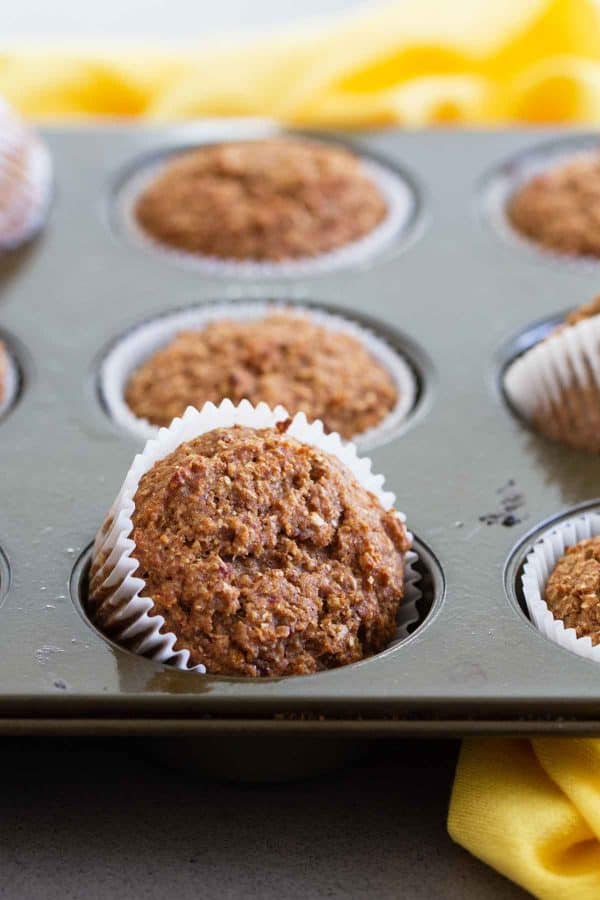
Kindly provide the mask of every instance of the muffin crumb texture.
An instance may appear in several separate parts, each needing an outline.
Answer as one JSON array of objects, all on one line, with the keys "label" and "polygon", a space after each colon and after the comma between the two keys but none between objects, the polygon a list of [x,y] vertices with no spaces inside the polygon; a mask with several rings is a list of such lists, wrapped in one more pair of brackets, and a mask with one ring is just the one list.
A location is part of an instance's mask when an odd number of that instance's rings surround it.
[{"label": "muffin crumb texture", "polygon": [[132,375],[125,389],[125,401],[134,414],[158,426],[166,426],[190,405],[200,408],[209,400],[217,404],[227,397],[236,404],[245,398],[254,404],[263,401],[273,407],[281,403],[291,415],[303,411],[309,420],[321,419],[327,431],[336,431],[348,440],[379,424],[393,409],[399,397],[393,377],[368,351],[358,338],[320,325],[303,315],[274,313],[257,320],[218,320],[197,331],[184,331],[145,361]]},{"label": "muffin crumb texture", "polygon": [[367,235],[383,220],[387,212],[387,205],[377,185],[364,172],[359,159],[347,149],[314,141],[285,138],[208,145],[179,155],[167,163],[140,195],[134,208],[138,223],[147,234],[160,243],[188,253],[223,259],[279,262],[313,256],[338,249]]},{"label": "muffin crumb texture", "polygon": [[209,673],[248,676],[274,676],[312,673],[354,662],[382,650],[395,635],[397,613],[404,593],[404,554],[409,547],[408,535],[396,512],[384,510],[376,497],[364,489],[338,459],[292,438],[280,430],[236,427],[212,431],[181,445],[142,477],[134,499],[133,534],[138,576],[146,580],[142,595],[152,599],[155,612],[165,617],[164,630],[178,635],[176,649],[189,649],[191,664],[204,664]]},{"label": "muffin crumb texture", "polygon": [[559,165],[535,176],[516,191],[510,199],[507,209],[509,220],[520,233],[550,250],[573,256],[600,257],[600,153],[595,152]]},{"label": "muffin crumb texture", "polygon": [[545,601],[556,619],[562,620],[566,628],[575,628],[578,638],[589,636],[593,645],[600,643],[600,535],[582,541],[568,548],[566,552],[558,561],[548,580],[545,591]]}]

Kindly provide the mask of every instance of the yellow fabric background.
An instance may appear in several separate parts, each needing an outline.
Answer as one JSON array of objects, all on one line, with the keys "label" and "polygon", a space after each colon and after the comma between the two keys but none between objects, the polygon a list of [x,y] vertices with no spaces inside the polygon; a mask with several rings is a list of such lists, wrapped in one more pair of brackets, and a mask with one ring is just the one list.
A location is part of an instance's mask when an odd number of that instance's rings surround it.
[{"label": "yellow fabric background", "polygon": [[[219,45],[198,43],[197,49],[139,48],[11,47],[0,51],[0,92],[27,116],[36,119],[74,119],[136,117],[158,121],[205,116],[267,115],[297,125],[351,127],[446,124],[493,125],[511,122],[600,123],[600,6],[593,0],[399,0],[297,32]],[[560,900],[600,898],[600,741],[543,739],[529,742],[509,740],[468,740],[463,745],[450,807],[449,830],[455,840],[539,897]]]},{"label": "yellow fabric background", "polygon": [[126,47],[6,47],[0,54],[0,92],[26,115],[39,119],[136,116],[159,121],[208,115],[268,115],[289,123],[316,126],[358,127],[399,123],[410,126],[444,123],[494,124],[511,121],[540,122],[600,122],[600,8],[595,0],[396,0],[293,32],[238,42],[185,44],[185,49]]}]

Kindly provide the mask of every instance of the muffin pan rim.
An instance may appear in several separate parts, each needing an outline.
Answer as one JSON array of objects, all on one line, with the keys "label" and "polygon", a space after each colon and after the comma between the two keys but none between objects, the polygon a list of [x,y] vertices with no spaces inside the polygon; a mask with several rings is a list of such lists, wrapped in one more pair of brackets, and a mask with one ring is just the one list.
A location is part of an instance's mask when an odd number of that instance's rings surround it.
[{"label": "muffin pan rim", "polygon": [[12,332],[0,326],[0,341],[4,346],[8,361],[8,365],[10,372],[8,380],[9,387],[8,394],[0,403],[0,427],[20,403],[32,377],[33,363],[25,346]]}]

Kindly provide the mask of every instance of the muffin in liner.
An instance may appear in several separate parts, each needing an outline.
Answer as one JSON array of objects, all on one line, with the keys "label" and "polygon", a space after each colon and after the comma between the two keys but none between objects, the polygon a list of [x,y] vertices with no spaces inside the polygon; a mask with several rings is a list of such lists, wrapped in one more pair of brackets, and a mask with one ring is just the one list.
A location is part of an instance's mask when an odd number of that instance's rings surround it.
[{"label": "muffin in liner", "polygon": [[[416,213],[416,201],[414,189],[401,175],[372,158],[364,157],[360,158],[362,174],[369,178],[380,191],[387,206],[387,215],[371,232],[337,249],[306,257],[278,262],[254,260],[237,260],[192,253],[170,247],[153,238],[140,226],[135,213],[136,202],[145,189],[162,172],[171,155],[167,154],[143,166],[124,183],[117,197],[117,214],[125,231],[143,248],[166,259],[210,276],[247,277],[251,278],[313,275],[363,263],[404,234],[411,224]],[[225,143],[233,141],[281,137],[283,133],[274,126],[265,125],[253,132],[252,125],[241,128],[234,121],[229,128],[225,122],[218,137],[211,131],[205,142]],[[188,145],[181,150],[193,149]]]},{"label": "muffin in liner", "polygon": [[513,408],[538,431],[551,438],[572,447],[590,452],[600,452],[600,315],[595,315],[571,325],[562,326],[525,353],[509,366],[504,377],[505,393]]},{"label": "muffin in liner", "polygon": [[0,252],[14,249],[32,238],[42,227],[46,219],[51,195],[52,167],[50,156],[41,139],[0,98],[0,198]]},{"label": "muffin in liner", "polygon": [[0,338],[0,420],[10,410],[16,399],[19,389],[19,374],[17,365],[10,351]]},{"label": "muffin in liner", "polygon": [[559,167],[580,160],[585,160],[600,153],[600,143],[597,136],[591,135],[560,141],[525,152],[505,164],[489,178],[483,192],[483,211],[487,219],[503,239],[508,243],[537,255],[544,261],[559,263],[563,266],[568,265],[591,266],[598,264],[597,256],[572,253],[553,248],[520,231],[512,221],[508,210],[511,199],[535,177],[550,172]]},{"label": "muffin in liner", "polygon": [[125,402],[124,393],[129,377],[142,363],[158,349],[167,345],[179,332],[188,330],[199,331],[209,323],[225,319],[244,321],[258,320],[276,312],[308,317],[311,321],[332,331],[351,335],[361,342],[372,357],[389,372],[394,381],[397,393],[397,400],[392,410],[375,426],[353,437],[353,441],[362,449],[372,447],[389,439],[403,423],[415,405],[418,389],[415,373],[407,361],[384,340],[365,327],[340,315],[309,307],[275,302],[250,301],[218,304],[181,310],[147,322],[134,329],[118,342],[103,360],[100,371],[100,381],[103,399],[107,410],[112,419],[138,437],[145,440],[155,436],[159,428],[147,420],[137,417]]},{"label": "muffin in liner", "polygon": [[600,514],[593,512],[581,514],[554,525],[538,539],[528,554],[523,568],[522,583],[523,592],[529,614],[534,624],[543,635],[555,643],[574,653],[588,659],[600,662],[600,645],[593,645],[590,636],[578,637],[574,628],[566,628],[562,620],[555,618],[544,599],[545,588],[553,569],[569,547],[583,540],[600,535]]},{"label": "muffin in liner", "polygon": [[[189,650],[175,650],[177,636],[171,632],[161,633],[166,620],[159,614],[152,615],[153,601],[140,595],[146,583],[134,574],[138,565],[135,556],[135,545],[130,536],[133,529],[134,497],[141,478],[159,460],[169,455],[181,444],[216,428],[227,428],[237,425],[258,429],[269,428],[289,417],[283,406],[272,410],[265,404],[252,405],[244,400],[237,407],[226,399],[218,407],[208,402],[200,411],[190,406],[181,418],[174,419],[169,428],[161,428],[156,438],[148,441],[143,451],[136,456],[121,488],[95,540],[90,575],[90,591],[100,596],[99,604],[87,610],[91,619],[102,616],[103,630],[118,643],[136,653],[180,669],[206,672],[204,665],[190,666]],[[309,423],[301,412],[293,418],[286,434],[336,457],[349,468],[362,487],[373,493],[386,510],[393,508],[395,498],[393,493],[383,490],[384,477],[372,473],[370,459],[358,457],[354,444],[343,442],[337,434],[325,434],[321,422]],[[405,555],[405,595],[400,606],[397,633],[390,647],[407,636],[409,627],[419,619],[417,604],[421,596],[417,583],[420,577],[414,567],[417,557],[410,549]],[[403,513],[396,514],[405,522]]]}]

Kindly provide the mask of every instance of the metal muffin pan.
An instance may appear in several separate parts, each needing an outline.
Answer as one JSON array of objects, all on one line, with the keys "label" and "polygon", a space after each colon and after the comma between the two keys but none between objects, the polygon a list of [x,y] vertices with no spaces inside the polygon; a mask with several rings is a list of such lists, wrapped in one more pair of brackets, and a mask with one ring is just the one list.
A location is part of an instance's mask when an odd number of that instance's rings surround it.
[{"label": "metal muffin pan", "polygon": [[[388,132],[320,138],[345,141],[407,176],[419,201],[410,231],[358,266],[296,278],[209,277],[137,246],[114,223],[115,188],[137,159],[204,139],[202,125],[165,130],[116,127],[45,131],[55,165],[56,193],[47,229],[33,245],[0,261],[0,327],[20,365],[21,388],[16,405],[0,422],[0,731],[144,734],[295,732],[375,735],[388,734],[600,732],[600,668],[547,642],[529,623],[519,603],[518,569],[539,525],[600,496],[600,459],[563,448],[536,435],[514,416],[501,393],[503,367],[564,310],[589,300],[597,291],[600,266],[557,263],[503,238],[487,220],[485,193],[488,177],[516,155],[566,135],[543,132]],[[369,453],[408,518],[427,578],[422,625],[401,645],[354,665],[311,676],[257,680],[214,677],[177,671],[119,649],[93,630],[82,609],[88,548],[140,444],[109,419],[102,405],[97,379],[102,355],[121,335],[143,321],[186,306],[251,298],[313,303],[367,323],[406,355],[420,377],[420,401],[401,433]]]}]

